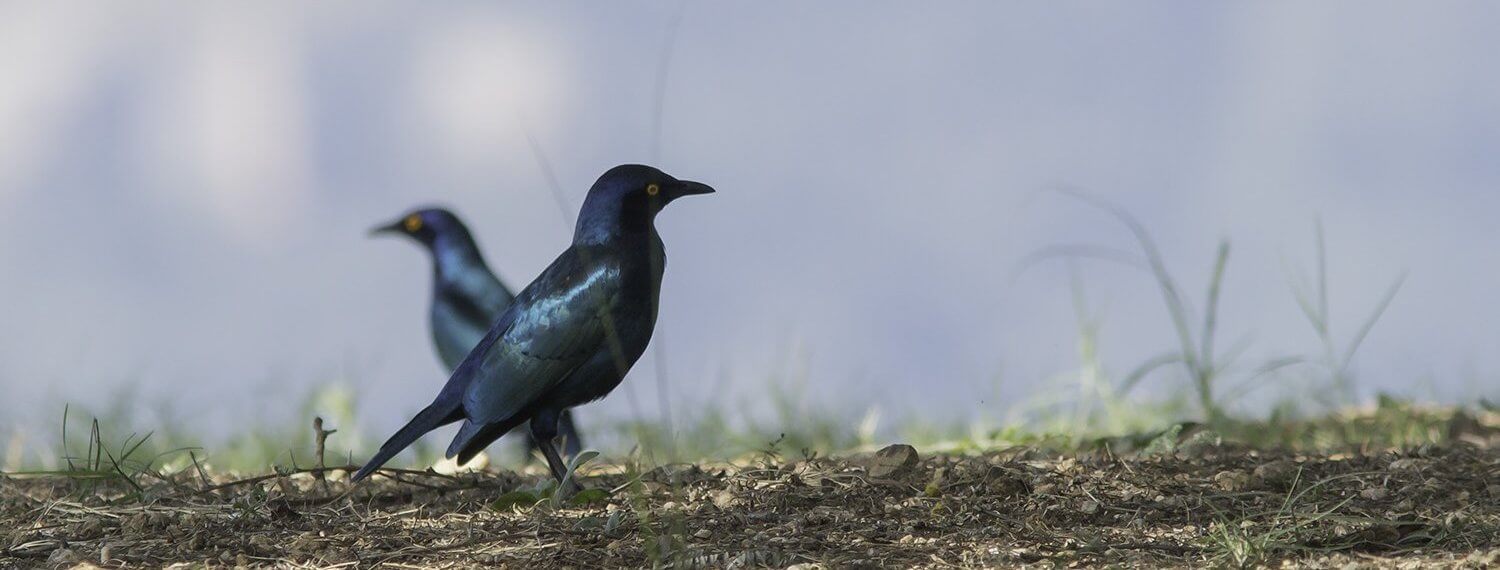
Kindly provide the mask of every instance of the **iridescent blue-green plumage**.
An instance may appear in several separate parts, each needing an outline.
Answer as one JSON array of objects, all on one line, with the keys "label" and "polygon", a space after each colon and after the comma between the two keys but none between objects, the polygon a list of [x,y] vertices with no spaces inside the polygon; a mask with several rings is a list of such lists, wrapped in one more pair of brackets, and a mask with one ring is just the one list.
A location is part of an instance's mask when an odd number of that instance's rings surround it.
[{"label": "iridescent blue-green plumage", "polygon": [[560,416],[571,407],[601,398],[614,389],[645,350],[654,328],[665,261],[664,248],[654,226],[655,215],[668,203],[681,196],[713,192],[706,184],[678,180],[649,166],[625,165],[608,170],[591,188],[580,213],[572,245],[522,291],[456,369],[433,402],[393,436],[353,478],[362,479],[423,434],[445,423],[464,421],[446,454],[463,462],[508,431],[527,421],[556,479],[563,480],[566,468],[552,443]]},{"label": "iridescent blue-green plumage", "polygon": [[[415,210],[388,225],[376,228],[375,233],[404,235],[425,246],[433,262],[433,285],[429,313],[432,339],[440,360],[451,373],[484,337],[493,322],[498,319],[514,300],[513,294],[489,268],[466,225],[454,214],[446,209],[430,207]],[[576,433],[571,414],[567,412],[560,420],[559,433],[565,438],[567,455],[575,455],[581,448],[581,439]],[[527,450],[539,448],[527,433]]]}]

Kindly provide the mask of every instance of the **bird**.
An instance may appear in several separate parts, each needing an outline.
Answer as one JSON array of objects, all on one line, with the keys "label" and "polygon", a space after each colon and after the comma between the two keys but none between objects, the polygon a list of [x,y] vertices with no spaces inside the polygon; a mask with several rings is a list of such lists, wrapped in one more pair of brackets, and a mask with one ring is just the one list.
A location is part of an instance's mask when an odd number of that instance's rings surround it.
[{"label": "bird", "polygon": [[504,434],[526,422],[563,494],[582,488],[570,476],[553,442],[562,411],[602,398],[618,386],[649,344],[655,326],[666,259],[664,245],[655,227],[656,216],[666,205],[679,198],[716,192],[704,183],[678,179],[648,165],[628,164],[610,168],[591,186],[580,209],[571,244],[521,292],[455,370],[433,401],[386,441],[350,480],[361,481],[421,436],[444,424],[463,422],[445,453],[462,464]]},{"label": "bird", "polygon": [[[439,359],[451,374],[514,300],[514,294],[489,268],[469,229],[457,215],[444,208],[428,206],[415,209],[391,222],[372,229],[371,236],[398,235],[412,239],[426,248],[433,263],[433,285],[429,310],[430,332]],[[577,432],[572,414],[569,410],[560,416],[559,433],[564,439],[566,456],[576,456],[582,448],[582,441]],[[540,449],[527,431],[523,461],[529,461],[531,451]]]}]

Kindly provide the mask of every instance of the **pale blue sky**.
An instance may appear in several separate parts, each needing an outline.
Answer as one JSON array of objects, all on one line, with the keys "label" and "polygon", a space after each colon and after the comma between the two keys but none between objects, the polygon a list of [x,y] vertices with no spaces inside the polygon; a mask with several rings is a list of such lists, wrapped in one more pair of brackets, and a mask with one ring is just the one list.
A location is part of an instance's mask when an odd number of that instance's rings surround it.
[{"label": "pale blue sky", "polygon": [[[653,161],[672,174],[714,184],[719,195],[676,205],[659,220],[670,257],[658,334],[678,405],[717,396],[753,408],[765,381],[806,376],[811,400],[927,417],[1000,417],[1017,402],[1052,389],[1075,365],[1076,336],[1066,267],[1053,262],[1014,279],[1017,263],[1041,247],[1068,242],[1128,247],[1128,234],[1102,214],[1045,190],[1069,185],[1125,205],[1154,232],[1192,297],[1199,300],[1219,237],[1235,243],[1225,291],[1224,341],[1253,340],[1245,362],[1317,349],[1290,293],[1288,267],[1310,265],[1315,218],[1327,226],[1335,326],[1345,338],[1398,274],[1410,278],[1357,362],[1364,388],[1445,401],[1497,395],[1500,258],[1500,76],[1491,71],[1500,8],[1485,2],[1333,3],[687,2],[667,77],[659,156],[651,155],[656,75],[677,3],[448,2],[437,5],[278,2],[119,4],[13,2],[0,8],[0,313],[0,427],[49,434],[64,401],[99,404],[123,385],[227,432],[320,382],[341,381],[359,391],[367,429],[384,433],[424,404],[444,379],[425,337],[426,262],[411,244],[366,239],[365,229],[419,203],[446,203],[467,217],[501,276],[519,287],[565,247],[570,230],[525,139],[529,131],[551,161],[572,208],[598,174],[616,163]],[[1081,274],[1103,315],[1102,351],[1115,375],[1175,344],[1154,286],[1136,270],[1084,262]],[[648,416],[656,413],[655,361],[646,358],[627,381]],[[623,391],[583,412],[588,417],[632,415]],[[1181,387],[1165,376],[1152,385],[1157,394]]]}]

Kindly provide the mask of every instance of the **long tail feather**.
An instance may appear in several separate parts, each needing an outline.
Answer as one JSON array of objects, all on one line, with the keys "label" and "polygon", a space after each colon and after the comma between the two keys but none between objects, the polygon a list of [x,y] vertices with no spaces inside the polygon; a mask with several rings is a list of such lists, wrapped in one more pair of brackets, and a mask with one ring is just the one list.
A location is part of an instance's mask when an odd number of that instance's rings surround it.
[{"label": "long tail feather", "polygon": [[356,482],[367,477],[376,470],[427,432],[462,418],[461,406],[456,403],[443,403],[435,402],[420,412],[407,424],[384,443],[376,454],[350,480]]}]

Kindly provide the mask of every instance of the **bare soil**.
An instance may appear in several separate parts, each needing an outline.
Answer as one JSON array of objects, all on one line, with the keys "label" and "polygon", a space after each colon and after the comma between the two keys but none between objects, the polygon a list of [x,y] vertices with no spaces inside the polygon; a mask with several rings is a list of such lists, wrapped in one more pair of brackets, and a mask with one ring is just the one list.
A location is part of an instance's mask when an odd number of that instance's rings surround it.
[{"label": "bare soil", "polygon": [[346,568],[615,567],[1072,567],[1077,566],[1500,567],[1500,446],[1470,441],[1412,450],[1304,455],[1250,450],[1227,442],[1195,440],[1167,452],[1121,456],[1105,450],[1066,455],[1022,447],[976,455],[927,455],[903,446],[842,458],[783,459],[768,455],[732,464],[674,465],[638,472],[621,465],[594,467],[583,480],[586,487],[610,493],[589,504],[554,503],[507,493],[535,486],[543,474],[506,471],[457,475],[388,470],[364,484],[348,485],[345,469],[241,478],[190,469],[172,476],[0,478],[0,567],[210,567]]}]

